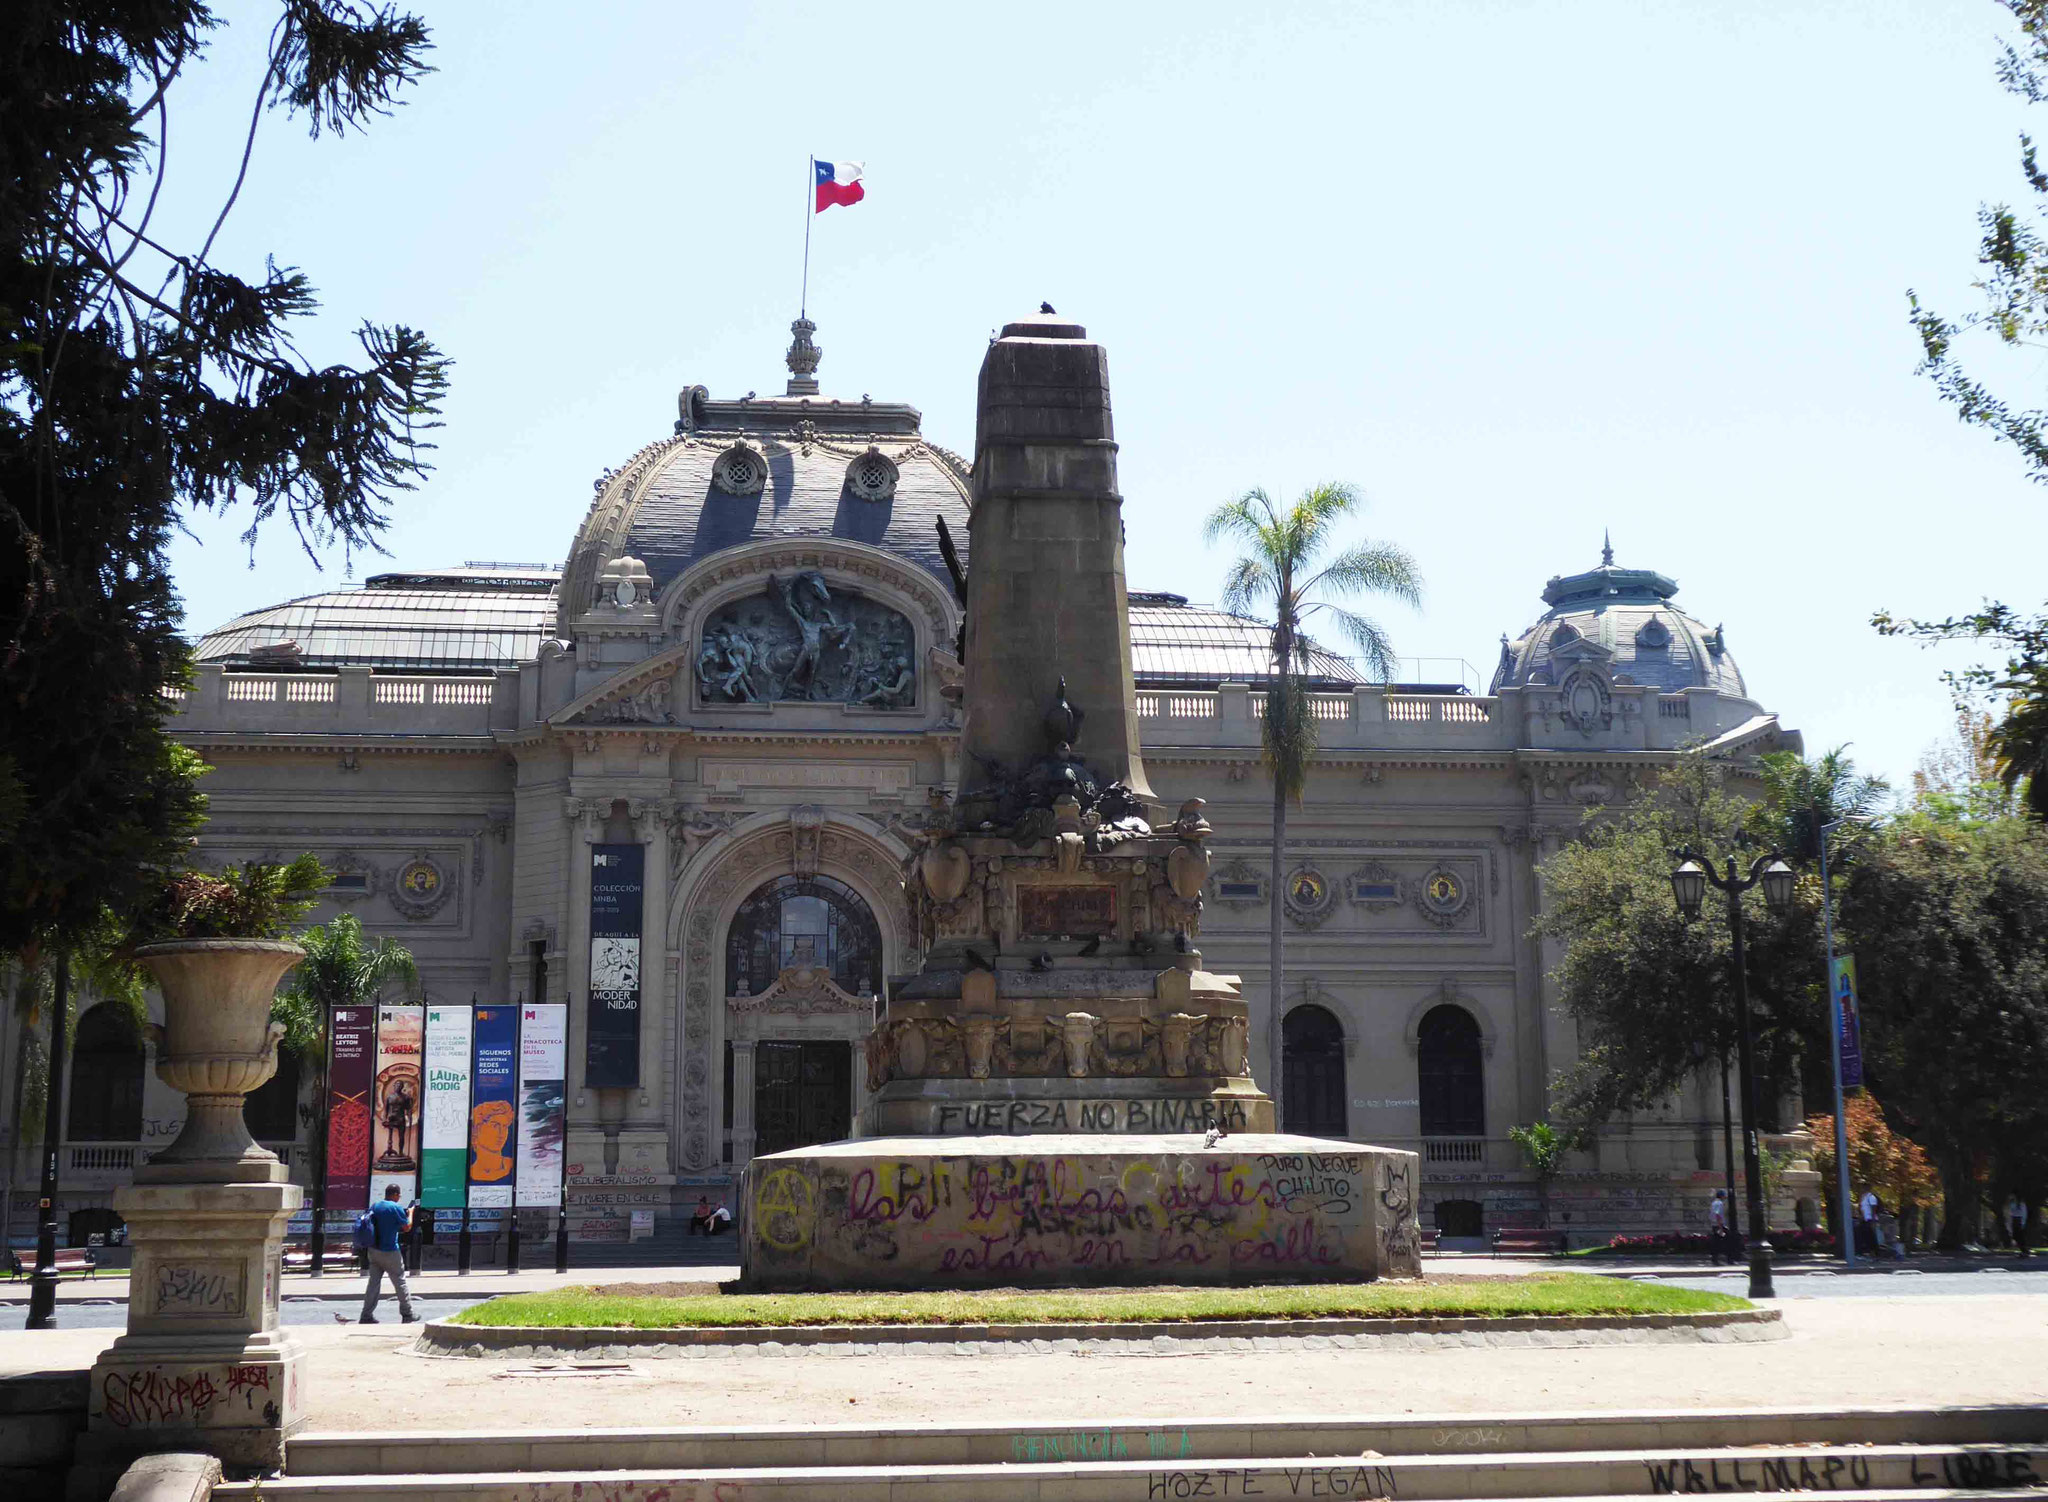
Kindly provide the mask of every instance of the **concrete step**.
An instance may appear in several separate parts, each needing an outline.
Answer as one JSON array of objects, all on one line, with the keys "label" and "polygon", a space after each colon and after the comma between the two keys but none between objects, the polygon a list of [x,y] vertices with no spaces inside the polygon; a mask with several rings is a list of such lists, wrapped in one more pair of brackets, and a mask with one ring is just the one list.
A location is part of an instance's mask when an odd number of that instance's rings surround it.
[{"label": "concrete step", "polygon": [[1735,1410],[1376,1417],[1280,1416],[1174,1422],[1132,1419],[1091,1424],[942,1424],[881,1428],[870,1424],[492,1432],[302,1434],[288,1444],[288,1470],[296,1477],[372,1474],[913,1465],[1033,1464],[1133,1460],[1239,1460],[1308,1455],[1426,1456],[1601,1451],[1677,1452],[1747,1445],[2048,1444],[2048,1406],[1999,1405],[1975,1407],[1889,1407],[1842,1412],[1788,1407]]},{"label": "concrete step", "polygon": [[680,1468],[474,1472],[455,1474],[301,1476],[219,1487],[216,1499],[321,1499],[330,1502],[681,1502],[1150,1502],[1251,1496],[1386,1499],[1408,1502],[1661,1496],[1693,1492],[1740,1491],[1777,1496],[1836,1490],[1868,1502],[1872,1494],[1991,1493],[2037,1498],[2048,1473],[2048,1447],[1907,1445],[1903,1446],[1759,1446],[1721,1450],[1518,1453],[1394,1457],[1309,1455],[1237,1460],[1144,1460],[1002,1465],[859,1465],[725,1469]]}]

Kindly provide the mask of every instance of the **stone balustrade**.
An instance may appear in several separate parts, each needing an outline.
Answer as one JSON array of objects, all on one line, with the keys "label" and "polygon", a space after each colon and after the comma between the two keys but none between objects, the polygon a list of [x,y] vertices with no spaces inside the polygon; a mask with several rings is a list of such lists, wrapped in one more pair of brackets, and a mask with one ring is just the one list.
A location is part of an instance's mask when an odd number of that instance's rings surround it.
[{"label": "stone balustrade", "polygon": [[174,726],[176,733],[196,735],[345,735],[424,737],[473,737],[513,730],[519,726],[519,674],[506,670],[487,676],[412,676],[375,673],[366,668],[344,668],[333,674],[296,673],[276,674],[226,672],[214,665],[199,668],[190,691],[171,691],[180,711]]},{"label": "stone balustrade", "polygon": [[[334,674],[233,673],[203,666],[190,692],[172,692],[179,705],[178,732],[193,735],[343,735],[423,737],[482,737],[515,730],[521,725],[520,676],[511,670],[488,676],[445,677],[394,675],[347,667]],[[1691,738],[1740,725],[1756,707],[1703,688],[1668,695],[1647,687],[1620,685],[1613,690],[1618,713],[1612,730],[1586,738],[1536,711],[1525,690],[1510,689],[1498,696],[1409,694],[1379,684],[1311,696],[1323,750],[1503,750],[1521,746],[1600,746],[1607,749],[1672,749]],[[1245,684],[1226,683],[1217,689],[1145,689],[1135,695],[1140,738],[1147,747],[1258,747],[1265,694]]]}]

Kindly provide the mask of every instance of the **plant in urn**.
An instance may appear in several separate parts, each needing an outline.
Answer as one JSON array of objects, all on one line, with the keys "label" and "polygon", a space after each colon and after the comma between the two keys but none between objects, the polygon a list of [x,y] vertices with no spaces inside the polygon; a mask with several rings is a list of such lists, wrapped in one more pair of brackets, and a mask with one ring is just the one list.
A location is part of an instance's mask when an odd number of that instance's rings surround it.
[{"label": "plant in urn", "polygon": [[[274,1074],[283,1027],[270,1019],[277,983],[305,954],[281,935],[312,906],[327,876],[312,856],[281,866],[252,863],[221,875],[191,871],[172,874],[138,922],[134,961],[146,968],[162,993],[164,1024],[154,1035],[160,1078],[186,1095],[187,1115],[176,1141],[137,1169],[134,1183],[114,1193],[133,1251],[127,1331],[94,1364],[89,1399],[89,1430],[79,1443],[80,1469],[113,1472],[138,1453],[175,1449],[208,1450],[231,1467],[267,1471],[281,1466],[285,1438],[304,1421],[303,1352],[297,1341],[279,1328],[278,1298],[283,1229],[303,1199],[283,1163],[253,1140],[243,1120],[244,1098]],[[245,1394],[249,1401],[151,1402],[150,1393]]]}]

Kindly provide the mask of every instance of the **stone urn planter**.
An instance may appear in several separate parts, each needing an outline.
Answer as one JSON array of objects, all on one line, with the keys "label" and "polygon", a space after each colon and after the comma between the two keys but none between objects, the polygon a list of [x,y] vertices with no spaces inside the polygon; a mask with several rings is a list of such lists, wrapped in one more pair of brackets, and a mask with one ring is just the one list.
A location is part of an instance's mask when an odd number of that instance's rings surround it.
[{"label": "stone urn planter", "polygon": [[306,955],[297,944],[274,940],[220,938],[181,940],[142,946],[135,958],[151,972],[163,996],[165,1019],[158,1042],[156,1070],[163,1081],[185,1094],[189,1107],[180,1136],[136,1172],[136,1182],[275,1182],[287,1177],[275,1154],[257,1145],[244,1122],[244,1098],[274,1075],[283,1026],[270,1020],[270,1006],[280,979]]}]

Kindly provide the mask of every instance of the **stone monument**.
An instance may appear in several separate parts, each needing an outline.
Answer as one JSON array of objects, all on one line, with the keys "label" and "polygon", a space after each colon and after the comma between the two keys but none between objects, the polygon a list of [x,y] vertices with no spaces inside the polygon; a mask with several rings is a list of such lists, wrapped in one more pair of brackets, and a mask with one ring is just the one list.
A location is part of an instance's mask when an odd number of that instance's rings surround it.
[{"label": "stone monument", "polygon": [[269,1005],[279,980],[305,953],[296,945],[275,941],[214,939],[152,945],[138,952],[165,996],[165,1024],[158,1046],[158,1073],[187,1097],[187,1117],[178,1139],[136,1170],[134,1183],[114,1193],[133,1249],[127,1331],[102,1354],[91,1372],[88,1433],[81,1437],[74,1489],[140,1453],[175,1449],[208,1451],[236,1470],[271,1472],[282,1468],[284,1439],[304,1421],[303,1349],[279,1324],[280,1253],[286,1221],[303,1197],[276,1156],[253,1141],[244,1122],[243,1099],[274,1073],[282,1025],[268,1021]]},{"label": "stone monument", "polygon": [[988,350],[981,373],[967,569],[942,526],[942,545],[965,611],[963,778],[906,869],[905,884],[927,958],[918,974],[896,979],[867,1049],[871,1098],[856,1140],[755,1158],[748,1171],[742,1246],[747,1281],[761,1288],[1356,1278],[1417,1272],[1413,1153],[1275,1134],[1272,1102],[1249,1075],[1247,1008],[1235,977],[1204,971],[1196,944],[1209,860],[1201,799],[1187,800],[1169,818],[1150,787],[1140,751],[1126,607],[1123,535],[1105,353],[1077,323],[1043,315],[1010,323]]}]

